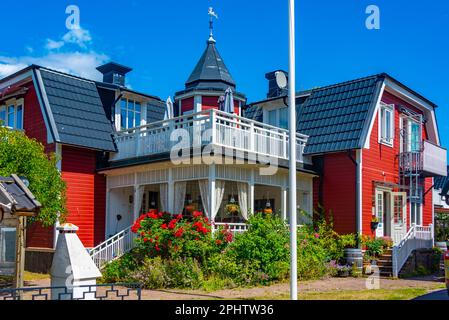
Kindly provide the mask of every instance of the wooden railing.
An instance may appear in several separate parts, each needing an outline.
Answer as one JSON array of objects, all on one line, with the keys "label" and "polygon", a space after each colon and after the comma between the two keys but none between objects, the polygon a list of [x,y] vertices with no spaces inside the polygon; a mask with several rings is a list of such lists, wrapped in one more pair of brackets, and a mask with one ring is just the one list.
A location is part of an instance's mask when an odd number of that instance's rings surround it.
[{"label": "wooden railing", "polygon": [[416,250],[421,249],[428,249],[433,248],[434,242],[434,232],[433,225],[427,227],[419,226],[412,226],[411,228],[403,240],[397,246],[393,247],[393,254],[392,258],[393,262],[393,277],[397,278],[401,270],[402,269],[412,253]]},{"label": "wooden railing", "polygon": [[[129,130],[121,131],[114,136],[118,149],[118,153],[112,156],[110,160],[115,161],[157,154],[170,153],[174,147],[179,145],[182,136],[183,147],[200,147],[211,145],[223,148],[224,152],[228,150],[245,153],[251,155],[271,157],[287,160],[289,159],[289,131],[238,116],[213,109],[206,111],[154,123]],[[304,160],[303,152],[308,140],[307,136],[298,133],[296,137],[297,147],[297,161],[303,164]]]},{"label": "wooden railing", "polygon": [[121,257],[125,254],[129,252],[134,248],[135,244],[134,240],[135,236],[132,232],[130,227],[107,240],[93,249],[89,250],[89,254],[98,268],[101,269],[107,264]]}]

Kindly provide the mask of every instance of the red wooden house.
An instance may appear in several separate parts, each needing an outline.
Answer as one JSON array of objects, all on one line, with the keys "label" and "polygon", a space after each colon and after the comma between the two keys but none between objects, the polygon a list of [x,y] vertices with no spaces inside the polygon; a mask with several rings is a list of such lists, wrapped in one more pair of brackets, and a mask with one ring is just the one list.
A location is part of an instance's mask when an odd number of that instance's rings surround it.
[{"label": "red wooden house", "polygon": [[[80,237],[86,247],[91,248],[107,240],[93,251],[94,258],[112,243],[129,241],[131,224],[140,213],[149,209],[158,209],[178,213],[184,212],[186,204],[204,210],[217,224],[229,222],[223,211],[227,201],[239,202],[243,213],[239,219],[230,223],[236,232],[244,232],[247,214],[269,206],[287,219],[288,187],[288,113],[285,104],[285,91],[276,89],[274,73],[267,74],[269,85],[268,99],[245,106],[246,97],[236,91],[236,84],[218,52],[215,41],[210,39],[203,55],[188,80],[184,89],[175,94],[175,119],[164,119],[165,106],[158,97],[130,90],[125,85],[125,76],[132,69],[113,63],[97,68],[104,76],[103,82],[95,82],[37,66],[31,66],[0,81],[0,120],[13,129],[24,130],[27,135],[42,142],[48,152],[55,152],[61,156],[59,168],[68,186],[68,220],[80,227]],[[405,241],[423,240],[432,242],[433,206],[432,189],[434,176],[446,176],[446,150],[441,148],[434,104],[387,74],[381,74],[299,93],[297,97],[298,121],[298,191],[300,221],[307,222],[300,214],[305,211],[311,214],[318,203],[333,214],[336,231],[343,234],[352,233],[392,238],[396,245],[397,269],[410,254],[401,250]],[[231,163],[206,165],[200,161],[186,165],[174,164],[170,158],[170,129],[201,130],[199,141],[202,147],[211,144],[232,151]],[[44,229],[35,224],[28,231],[29,255],[50,251],[54,246],[56,235],[53,228]],[[275,158],[278,170],[270,176],[260,174],[260,163],[251,161],[254,154]],[[229,87],[234,93],[234,115],[220,112],[218,100]],[[213,132],[210,140],[201,136],[206,130]],[[378,228],[373,228],[373,221],[378,221]]]}]

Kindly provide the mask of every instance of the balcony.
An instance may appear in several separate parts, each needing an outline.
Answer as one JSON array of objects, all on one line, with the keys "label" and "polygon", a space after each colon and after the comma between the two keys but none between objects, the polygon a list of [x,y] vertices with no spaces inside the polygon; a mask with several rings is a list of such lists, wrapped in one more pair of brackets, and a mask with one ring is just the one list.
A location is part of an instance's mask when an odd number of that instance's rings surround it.
[{"label": "balcony", "polygon": [[[120,161],[148,156],[170,153],[175,146],[179,147],[181,140],[184,148],[212,146],[216,148],[222,148],[224,155],[229,151],[244,154],[251,159],[264,157],[279,160],[289,160],[290,155],[289,148],[289,134],[287,130],[282,129],[234,115],[212,109],[197,113],[159,122],[136,128],[119,132],[115,136],[115,141],[119,152],[111,156],[111,161]],[[310,160],[304,157],[303,152],[309,137],[298,133],[296,137],[297,153],[296,157],[298,163],[310,163]]]},{"label": "balcony", "polygon": [[405,152],[400,155],[400,164],[401,172],[406,175],[422,175],[430,177],[439,176],[447,176],[447,150],[436,145],[428,141],[424,141],[422,152]]}]

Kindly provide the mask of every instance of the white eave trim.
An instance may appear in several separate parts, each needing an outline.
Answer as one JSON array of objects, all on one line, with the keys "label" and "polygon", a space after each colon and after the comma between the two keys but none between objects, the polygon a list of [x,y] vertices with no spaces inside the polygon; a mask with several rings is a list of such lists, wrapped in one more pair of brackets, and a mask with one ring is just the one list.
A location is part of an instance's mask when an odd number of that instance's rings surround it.
[{"label": "white eave trim", "polygon": [[384,81],[381,88],[379,95],[376,102],[376,106],[372,117],[370,121],[370,124],[368,132],[366,136],[365,144],[364,145],[364,149],[370,149],[370,144],[372,132],[377,116],[379,113],[379,111],[382,99],[383,96],[386,88],[386,82]]},{"label": "white eave trim", "polygon": [[7,81],[3,83],[0,83],[0,90],[2,90],[10,86],[28,78],[31,78],[33,73],[32,74],[32,70],[30,70],[14,77]]},{"label": "white eave trim", "polygon": [[[57,130],[56,124],[51,110],[49,102],[43,82],[41,74],[39,69],[35,69],[36,74],[37,82],[39,88],[42,95],[42,99],[43,107],[44,107],[46,111],[46,115],[48,116],[49,124],[51,126],[53,134],[54,134],[55,142],[60,142],[60,139],[59,134]],[[45,119],[45,115],[43,114],[43,115]]]},{"label": "white eave trim", "polygon": [[391,80],[385,78],[386,91],[404,100],[419,109],[426,113],[430,123],[433,129],[433,134],[430,129],[428,132],[429,138],[439,146],[440,146],[440,139],[438,131],[435,112],[435,108],[430,104]]}]

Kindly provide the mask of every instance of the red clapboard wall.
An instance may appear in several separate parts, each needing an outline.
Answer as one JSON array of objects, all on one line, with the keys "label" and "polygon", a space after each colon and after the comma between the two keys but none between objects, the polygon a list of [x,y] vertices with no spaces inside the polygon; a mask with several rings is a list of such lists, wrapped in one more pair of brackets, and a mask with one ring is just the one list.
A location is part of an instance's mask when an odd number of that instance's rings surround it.
[{"label": "red clapboard wall", "polygon": [[68,216],[67,221],[76,225],[80,228],[78,234],[85,247],[91,248],[100,242],[104,240],[105,228],[105,220],[106,184],[104,176],[99,175],[95,172],[96,166],[96,151],[72,147],[63,146],[62,151],[62,176],[67,185],[67,202]]},{"label": "red clapboard wall", "polygon": [[[394,145],[391,147],[379,143],[379,114],[376,114],[372,132],[370,138],[370,149],[363,149],[362,189],[363,195],[362,203],[363,217],[363,234],[373,234],[371,227],[371,222],[373,214],[375,186],[374,188],[374,181],[382,181],[400,184],[399,168],[400,138],[400,111],[396,106],[395,111],[395,128]],[[423,208],[423,219],[424,225],[429,225],[432,220],[433,194],[430,192],[425,196]],[[401,105],[420,113],[420,111],[404,101],[387,92],[382,96],[382,101],[387,104],[395,104],[395,106]],[[425,180],[425,191],[429,190],[433,184],[433,179],[429,178]],[[408,205],[407,216],[407,221],[410,222],[410,209]],[[427,133],[424,128],[423,139],[427,139]]]},{"label": "red clapboard wall", "polygon": [[[347,153],[337,153],[333,154],[328,154],[324,156],[323,171],[323,195],[322,204],[327,213],[333,213],[335,231],[341,234],[348,234],[356,232],[356,198],[355,194],[356,182],[356,167],[349,157]],[[355,153],[352,151],[352,156],[355,160]],[[317,184],[313,190],[318,189]]]},{"label": "red clapboard wall", "polygon": [[[28,89],[28,90],[24,98],[24,129],[27,136],[31,138],[35,139],[43,144],[47,153],[54,152],[55,148],[54,144],[48,144],[47,136],[47,132],[44,119],[40,107],[35,89],[31,82],[25,85]],[[40,223],[35,223],[27,227],[27,247],[32,248],[53,248],[54,227],[47,228],[43,228]]]}]

